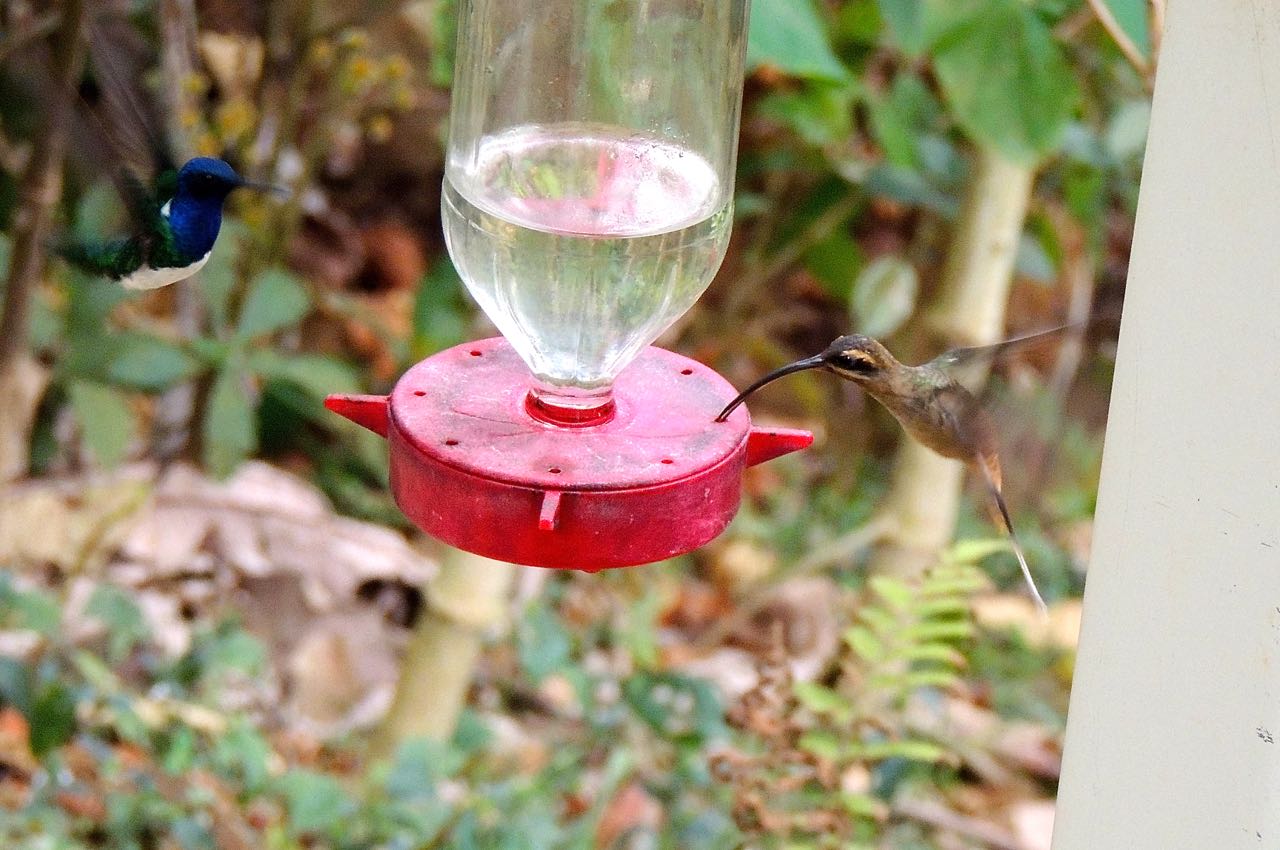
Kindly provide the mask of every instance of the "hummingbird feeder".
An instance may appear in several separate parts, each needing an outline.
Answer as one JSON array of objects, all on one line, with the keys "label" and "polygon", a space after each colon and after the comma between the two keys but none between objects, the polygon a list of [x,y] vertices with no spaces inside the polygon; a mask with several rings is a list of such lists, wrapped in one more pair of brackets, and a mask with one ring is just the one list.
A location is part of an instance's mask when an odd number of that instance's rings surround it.
[{"label": "hummingbird feeder", "polygon": [[565,0],[465,0],[459,6],[459,36],[442,212],[449,252],[467,289],[504,336],[456,346],[410,367],[388,396],[332,395],[325,406],[388,439],[392,491],[401,510],[424,531],[457,548],[515,564],[594,571],[653,562],[690,551],[716,538],[737,512],[744,467],[806,447],[813,439],[805,430],[754,428],[744,407],[720,423],[715,416],[737,394],[728,381],[697,361],[649,345],[704,292],[723,259],[730,231],[748,0],[683,0],[676,2]]}]

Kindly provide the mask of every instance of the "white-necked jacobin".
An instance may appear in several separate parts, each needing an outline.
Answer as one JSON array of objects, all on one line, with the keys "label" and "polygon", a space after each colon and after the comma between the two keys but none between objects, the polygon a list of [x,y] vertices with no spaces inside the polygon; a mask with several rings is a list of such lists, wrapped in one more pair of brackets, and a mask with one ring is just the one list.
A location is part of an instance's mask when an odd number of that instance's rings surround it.
[{"label": "white-necked jacobin", "polygon": [[226,162],[212,157],[197,157],[188,161],[178,170],[163,174],[157,179],[155,190],[147,191],[137,180],[129,179],[122,190],[134,221],[134,232],[127,237],[101,243],[65,242],[58,247],[59,253],[70,262],[85,271],[110,277],[130,289],[155,289],[186,279],[201,269],[208,259],[221,227],[223,205],[228,195],[237,188],[268,189],[272,187],[246,181]]},{"label": "white-necked jacobin", "polygon": [[131,232],[119,238],[101,242],[62,239],[54,249],[74,265],[90,273],[110,277],[129,289],[143,290],[159,288],[192,277],[207,261],[221,229],[224,200],[237,188],[275,190],[271,186],[245,181],[226,161],[210,157],[194,157],[178,167],[167,142],[154,103],[143,92],[140,83],[149,64],[150,50],[128,19],[113,15],[93,15],[88,25],[87,40],[102,117],[85,103],[79,118],[95,122],[91,129],[74,120],[72,129],[86,158],[99,160],[100,168],[111,176],[129,214]]}]

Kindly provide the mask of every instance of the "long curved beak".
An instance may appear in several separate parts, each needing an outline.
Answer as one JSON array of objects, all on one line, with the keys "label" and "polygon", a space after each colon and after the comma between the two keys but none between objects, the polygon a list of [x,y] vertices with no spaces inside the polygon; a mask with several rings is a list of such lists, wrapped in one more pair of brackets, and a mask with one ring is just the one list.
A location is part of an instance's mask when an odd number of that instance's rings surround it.
[{"label": "long curved beak", "polygon": [[284,197],[288,195],[288,190],[283,187],[273,184],[246,180],[240,182],[239,188],[243,188],[275,195],[277,197]]},{"label": "long curved beak", "polygon": [[715,422],[722,422],[750,395],[765,385],[783,376],[808,369],[819,368],[825,365],[825,361],[820,354],[785,365],[768,373],[750,385],[725,407],[717,417]]}]

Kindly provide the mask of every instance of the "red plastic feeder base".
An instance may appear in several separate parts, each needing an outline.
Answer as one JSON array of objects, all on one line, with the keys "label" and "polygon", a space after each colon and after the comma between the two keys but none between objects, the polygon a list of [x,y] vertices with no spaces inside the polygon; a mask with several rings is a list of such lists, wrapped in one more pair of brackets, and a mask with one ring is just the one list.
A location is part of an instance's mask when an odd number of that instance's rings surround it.
[{"label": "red plastic feeder base", "polygon": [[600,424],[571,427],[546,423],[529,412],[529,370],[503,338],[494,338],[451,348],[413,366],[397,383],[390,396],[331,395],[325,406],[389,439],[391,489],[400,508],[420,529],[457,548],[513,564],[592,571],[649,563],[691,551],[720,535],[738,509],[743,468],[811,445],[813,435],[801,430],[753,428],[744,405],[722,424],[713,419],[737,392],[724,378],[698,362],[659,348],[648,347],[615,381],[613,417]]}]

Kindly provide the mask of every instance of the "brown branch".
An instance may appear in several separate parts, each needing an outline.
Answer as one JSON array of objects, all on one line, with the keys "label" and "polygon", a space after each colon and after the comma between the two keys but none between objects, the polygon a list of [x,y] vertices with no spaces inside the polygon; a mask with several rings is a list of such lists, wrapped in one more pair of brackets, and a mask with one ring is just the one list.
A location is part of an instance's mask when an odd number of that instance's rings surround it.
[{"label": "brown branch", "polygon": [[995,850],[1023,850],[1023,845],[1011,834],[995,825],[980,819],[960,814],[935,801],[908,798],[896,801],[891,809],[895,816],[913,820],[979,842]]},{"label": "brown branch", "polygon": [[67,141],[71,92],[79,75],[84,55],[82,32],[85,15],[84,0],[66,0],[55,46],[53,74],[58,96],[46,113],[46,119],[35,140],[19,190],[19,204],[13,229],[13,249],[0,320],[0,372],[28,347],[30,300],[45,260],[45,244],[52,211],[59,197],[61,168]]},{"label": "brown branch", "polygon": [[1153,70],[1150,62],[1142,54],[1138,47],[1118,23],[1110,9],[1103,0],[1088,0],[1088,4],[1103,27],[1115,42],[1120,50],[1127,60],[1147,83],[1151,83]]}]

